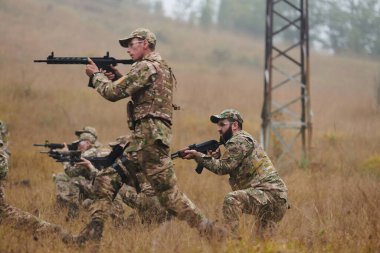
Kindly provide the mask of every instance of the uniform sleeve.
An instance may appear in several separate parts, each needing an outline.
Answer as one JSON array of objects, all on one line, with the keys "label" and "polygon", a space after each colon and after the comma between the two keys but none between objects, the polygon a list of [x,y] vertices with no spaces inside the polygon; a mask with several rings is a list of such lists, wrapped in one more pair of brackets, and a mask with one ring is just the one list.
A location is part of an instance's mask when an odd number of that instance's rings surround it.
[{"label": "uniform sleeve", "polygon": [[197,157],[196,160],[197,162],[215,174],[224,175],[228,174],[235,170],[242,162],[246,154],[244,151],[243,144],[239,142],[231,142],[226,145],[226,150],[223,154],[220,159],[216,159],[211,157],[207,155],[203,157]]},{"label": "uniform sleeve", "polygon": [[96,74],[93,78],[92,83],[97,90],[99,94],[108,100],[113,101],[117,101],[121,99],[125,98],[134,94],[140,90],[152,84],[157,73],[157,72],[152,63],[146,61],[142,61],[134,64],[128,74],[124,76],[113,82],[108,79],[104,74],[100,73]]},{"label": "uniform sleeve", "polygon": [[4,178],[7,174],[8,170],[8,156],[5,151],[0,149],[0,180]]},{"label": "uniform sleeve", "polygon": [[70,163],[65,163],[64,166],[64,170],[66,174],[70,177],[77,177],[82,175],[82,171],[80,167],[79,169],[79,166],[73,165],[68,164]]}]

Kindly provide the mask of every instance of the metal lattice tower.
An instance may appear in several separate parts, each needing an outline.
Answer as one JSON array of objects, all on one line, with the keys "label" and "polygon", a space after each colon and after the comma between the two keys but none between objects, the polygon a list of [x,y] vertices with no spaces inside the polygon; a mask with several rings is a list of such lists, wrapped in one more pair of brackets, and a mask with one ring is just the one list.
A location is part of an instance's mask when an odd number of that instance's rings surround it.
[{"label": "metal lattice tower", "polygon": [[[268,152],[279,160],[286,158],[297,161],[305,158],[309,158],[310,154],[312,131],[310,96],[310,87],[309,72],[310,68],[309,59],[309,40],[308,17],[308,0],[267,0],[266,21],[266,48],[265,53],[264,90],[264,102],[262,110],[262,118],[261,141]],[[289,45],[289,38],[291,38],[291,45]],[[296,141],[301,138],[301,143]]]}]

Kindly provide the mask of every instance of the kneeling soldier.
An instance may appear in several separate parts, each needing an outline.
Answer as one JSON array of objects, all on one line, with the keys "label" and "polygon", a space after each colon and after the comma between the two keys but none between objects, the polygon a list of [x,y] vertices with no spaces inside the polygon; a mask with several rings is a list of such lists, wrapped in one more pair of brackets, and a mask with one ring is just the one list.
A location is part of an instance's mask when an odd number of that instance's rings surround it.
[{"label": "kneeling soldier", "polygon": [[229,182],[233,191],[228,193],[225,197],[223,205],[223,213],[225,222],[231,231],[236,234],[239,224],[239,219],[242,213],[252,214],[256,216],[257,220],[257,228],[259,232],[279,221],[282,219],[288,207],[287,194],[287,188],[283,180],[281,179],[268,156],[259,143],[248,133],[242,129],[243,124],[243,120],[239,112],[233,109],[228,109],[217,115],[212,115],[210,118],[211,122],[216,124],[222,141],[226,149],[222,156],[219,149],[215,152],[206,155],[193,150],[185,150],[185,159],[195,159],[196,162],[216,174],[223,175],[230,174]]}]

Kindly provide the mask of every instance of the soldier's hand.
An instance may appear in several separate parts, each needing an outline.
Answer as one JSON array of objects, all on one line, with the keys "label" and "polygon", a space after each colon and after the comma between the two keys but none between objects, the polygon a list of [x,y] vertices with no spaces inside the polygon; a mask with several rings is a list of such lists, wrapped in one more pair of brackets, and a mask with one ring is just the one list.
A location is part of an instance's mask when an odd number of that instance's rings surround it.
[{"label": "soldier's hand", "polygon": [[111,65],[110,66],[111,70],[112,68],[112,72],[106,72],[104,73],[107,78],[112,81],[113,80],[116,78],[116,79],[120,79],[118,78],[122,77],[122,75],[118,69]]},{"label": "soldier's hand", "polygon": [[208,150],[208,155],[209,155],[214,158],[217,159],[219,159],[221,156],[220,148],[219,147],[214,151],[210,150],[209,152]]},{"label": "soldier's hand", "polygon": [[88,59],[88,64],[86,66],[85,72],[90,78],[94,73],[99,72],[100,72],[99,69],[93,61],[89,58]]},{"label": "soldier's hand", "polygon": [[61,150],[62,151],[69,151],[67,144],[64,142],[64,144],[63,142],[64,146]]},{"label": "soldier's hand", "polygon": [[183,151],[184,155],[182,158],[185,159],[193,159],[198,156],[201,156],[201,153],[200,153],[195,150],[185,150]]},{"label": "soldier's hand", "polygon": [[90,161],[84,158],[81,158],[81,162],[76,163],[77,165],[81,165],[89,169],[91,168],[92,164]]}]

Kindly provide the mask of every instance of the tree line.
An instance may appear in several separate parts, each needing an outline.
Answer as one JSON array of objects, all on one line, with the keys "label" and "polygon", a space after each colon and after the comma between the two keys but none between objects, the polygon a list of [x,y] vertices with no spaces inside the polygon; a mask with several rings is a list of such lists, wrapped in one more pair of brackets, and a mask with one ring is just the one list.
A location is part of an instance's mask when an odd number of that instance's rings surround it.
[{"label": "tree line", "polygon": [[[323,48],[339,54],[349,52],[361,54],[366,54],[374,56],[380,56],[380,0],[309,0],[309,16],[310,38],[312,45],[318,45]],[[173,17],[184,22],[198,25],[207,29],[212,27],[220,29],[226,29],[251,35],[255,37],[264,38],[265,32],[266,0],[175,0],[173,8]],[[153,13],[163,15],[163,7],[162,0],[140,0],[140,2],[150,6]],[[275,7],[278,12],[284,13],[288,16],[296,18],[299,13],[294,11],[285,1],[280,1]],[[293,40],[297,39],[296,31],[293,27],[289,27],[283,35],[282,39],[287,40]],[[286,1],[298,6],[301,0],[288,0]],[[281,26],[280,22],[274,25]]]}]

